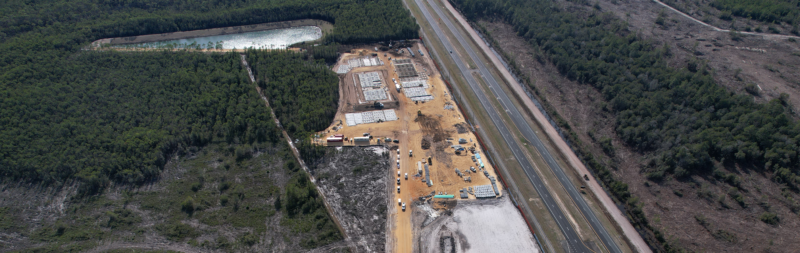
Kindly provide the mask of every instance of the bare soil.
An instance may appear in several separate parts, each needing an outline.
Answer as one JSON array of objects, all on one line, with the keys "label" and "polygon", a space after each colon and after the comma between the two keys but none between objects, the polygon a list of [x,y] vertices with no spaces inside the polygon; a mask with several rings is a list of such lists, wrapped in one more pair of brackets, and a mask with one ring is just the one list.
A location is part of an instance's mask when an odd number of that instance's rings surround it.
[{"label": "bare soil", "polygon": [[[488,30],[504,52],[508,53],[522,70],[522,74],[530,78],[541,94],[570,125],[592,154],[611,167],[616,178],[628,184],[633,196],[638,197],[651,224],[665,234],[671,244],[691,251],[736,252],[791,252],[800,245],[794,238],[800,238],[798,215],[789,208],[799,196],[772,181],[769,173],[758,173],[752,168],[728,168],[742,178],[742,194],[745,205],[732,201],[731,186],[710,176],[696,176],[687,181],[666,180],[662,183],[647,182],[641,170],[649,154],[637,153],[625,146],[615,134],[614,114],[603,110],[601,94],[592,88],[572,82],[561,76],[553,65],[546,61],[537,61],[534,50],[509,25],[489,20],[478,22]],[[717,82],[733,92],[746,94],[744,87],[748,83],[758,84],[761,88],[753,97],[760,103],[779,97],[781,92],[789,94],[790,102],[795,111],[800,107],[800,76],[796,73],[800,62],[797,43],[780,39],[765,39],[754,36],[746,36],[740,41],[732,40],[730,34],[714,32],[679,15],[665,11],[667,22],[665,26],[656,25],[655,21],[664,8],[651,1],[636,1],[598,2],[603,11],[611,11],[631,25],[630,29],[641,36],[654,40],[657,46],[667,43],[672,48],[673,57],[668,59],[671,66],[678,68],[686,67],[688,61],[697,58],[706,62],[714,71]],[[781,219],[779,225],[768,225],[758,218],[765,212],[776,213]],[[595,139],[610,137],[615,148],[612,155],[606,154]],[[570,11],[588,11],[591,6],[582,6],[560,0],[561,6]]]},{"label": "bare soil", "polygon": [[508,198],[504,198],[476,201],[437,200],[430,203],[415,202],[412,208],[413,212],[412,221],[415,233],[415,243],[414,252],[446,252],[450,253],[473,252],[541,252],[522,217]]},{"label": "bare soil", "polygon": [[[349,138],[369,133],[373,138],[369,143],[360,145],[385,145],[389,147],[391,160],[393,160],[391,181],[393,194],[388,195],[393,203],[398,199],[410,206],[412,200],[436,192],[455,194],[460,190],[472,186],[491,184],[490,180],[481,171],[477,173],[465,172],[462,177],[455,173],[456,168],[463,172],[468,171],[470,166],[478,167],[466,152],[456,155],[450,146],[456,144],[447,139],[463,138],[469,142],[461,145],[465,148],[477,146],[477,139],[472,131],[459,131],[457,125],[466,126],[465,118],[451,100],[450,92],[433,65],[427,50],[416,41],[409,44],[416,56],[412,58],[405,48],[403,55],[394,50],[374,52],[374,47],[379,45],[371,45],[351,49],[340,58],[339,62],[355,57],[376,53],[385,65],[353,69],[340,80],[340,103],[338,112],[330,127],[324,131],[317,133],[316,144],[328,146],[354,146],[351,142],[327,143],[325,137],[340,133]],[[351,77],[353,73],[368,71],[385,71],[384,83],[390,83],[392,78],[400,80],[389,58],[395,59],[410,59],[419,75],[427,79],[428,86],[427,92],[433,96],[433,100],[416,103],[399,91],[390,86],[388,93],[398,103],[395,111],[399,120],[350,126],[343,124],[345,113],[356,111],[353,107],[359,105],[358,98],[360,91]],[[411,252],[412,236],[409,211],[403,211],[400,204],[392,204],[389,213],[387,246],[391,252]],[[429,156],[433,160],[429,167],[432,186],[426,184],[424,170],[420,174],[417,165],[422,162],[426,163]],[[491,164],[485,163],[485,169],[491,176],[496,177],[495,171]],[[385,143],[385,138],[398,139],[398,143]],[[422,149],[424,141],[429,149]],[[476,147],[476,152],[483,153],[484,151]],[[421,56],[417,50],[421,50],[425,56]],[[396,191],[396,186],[400,186],[400,192]],[[425,116],[418,118],[418,112]],[[502,185],[498,184],[498,188],[502,191]],[[475,199],[474,195],[470,195],[469,199]]]}]

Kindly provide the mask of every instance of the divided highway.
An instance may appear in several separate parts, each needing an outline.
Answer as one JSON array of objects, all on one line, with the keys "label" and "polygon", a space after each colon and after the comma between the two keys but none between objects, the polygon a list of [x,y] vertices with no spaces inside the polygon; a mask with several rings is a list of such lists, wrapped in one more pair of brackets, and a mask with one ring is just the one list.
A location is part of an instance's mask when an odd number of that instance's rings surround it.
[{"label": "divided highway", "polygon": [[[445,54],[451,57],[497,128],[503,138],[531,182],[567,240],[567,252],[593,252],[585,246],[544,185],[540,177],[515,140],[505,122],[500,118],[499,113],[491,104],[486,94],[481,91],[478,83],[455,50],[454,46],[448,39],[443,37],[444,33],[422,0],[415,0],[415,2],[447,51]],[[616,244],[564,172],[538,137],[525,120],[498,83],[477,55],[471,48],[458,29],[446,18],[441,18],[444,23],[477,66],[483,79],[499,102],[502,108],[509,116],[516,127],[522,134],[539,152],[565,189],[580,211],[588,221],[592,229],[596,232],[606,249],[613,253],[622,252]],[[439,17],[447,17],[436,3],[429,3]]]}]

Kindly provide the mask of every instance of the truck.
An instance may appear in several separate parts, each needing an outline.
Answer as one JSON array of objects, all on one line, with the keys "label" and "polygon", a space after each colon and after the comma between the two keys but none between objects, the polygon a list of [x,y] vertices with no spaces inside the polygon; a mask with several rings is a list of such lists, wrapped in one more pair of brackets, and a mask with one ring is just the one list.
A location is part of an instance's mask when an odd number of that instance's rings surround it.
[{"label": "truck", "polygon": [[413,155],[413,151],[411,150],[409,150],[409,157],[412,157]]}]

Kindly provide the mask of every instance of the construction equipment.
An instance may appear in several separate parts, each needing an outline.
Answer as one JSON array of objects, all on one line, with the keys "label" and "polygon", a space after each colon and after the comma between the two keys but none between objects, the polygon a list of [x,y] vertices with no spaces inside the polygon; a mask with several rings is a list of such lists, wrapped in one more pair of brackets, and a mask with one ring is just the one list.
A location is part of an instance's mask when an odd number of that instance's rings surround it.
[{"label": "construction equipment", "polygon": [[422,115],[421,110],[418,110],[417,114],[418,116],[422,116],[423,114]]}]

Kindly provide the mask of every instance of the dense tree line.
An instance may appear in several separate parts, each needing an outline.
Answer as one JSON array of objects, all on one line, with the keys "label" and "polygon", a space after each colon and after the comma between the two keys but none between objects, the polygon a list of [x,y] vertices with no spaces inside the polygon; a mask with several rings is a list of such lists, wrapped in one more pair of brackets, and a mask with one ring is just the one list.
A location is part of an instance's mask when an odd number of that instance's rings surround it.
[{"label": "dense tree line", "polygon": [[338,107],[339,93],[338,84],[339,80],[336,74],[321,60],[304,60],[307,55],[298,53],[288,53],[253,50],[247,50],[247,59],[258,81],[258,85],[262,87],[264,95],[268,97],[270,105],[291,137],[298,139],[305,139],[315,132],[323,130],[331,124]]},{"label": "dense tree line", "polygon": [[800,0],[715,0],[710,3],[710,5],[724,12],[738,16],[766,22],[773,23],[778,23],[783,22],[796,25],[800,18]]},{"label": "dense tree line", "polygon": [[202,146],[213,141],[236,143],[276,142],[280,139],[277,127],[255,91],[240,63],[238,54],[201,54],[182,52],[119,53],[90,51],[63,58],[51,58],[51,63],[28,75],[19,78],[10,73],[4,74],[0,94],[0,139],[4,140],[0,153],[0,172],[4,179],[40,180],[46,183],[61,181],[76,177],[87,181],[89,189],[98,189],[109,180],[128,183],[140,183],[157,176],[169,155],[182,148],[193,146]]},{"label": "dense tree line", "polygon": [[[623,141],[641,152],[656,154],[645,169],[649,179],[660,180],[668,173],[680,178],[694,174],[725,174],[716,169],[716,164],[738,163],[773,172],[776,180],[798,189],[800,168],[797,143],[800,139],[800,124],[790,116],[785,104],[786,97],[758,105],[749,95],[737,95],[716,84],[710,70],[700,61],[694,60],[685,67],[677,69],[667,66],[666,59],[670,54],[669,48],[641,38],[627,30],[627,25],[610,14],[596,12],[579,14],[563,11],[550,1],[540,0],[453,0],[469,18],[500,18],[513,25],[518,33],[542,52],[541,59],[550,59],[561,74],[582,84],[591,85],[603,93],[606,104],[603,108],[616,113],[616,131]],[[631,199],[626,185],[612,178],[604,166],[598,163],[588,153],[589,166],[595,169],[616,196],[624,203]],[[643,218],[640,208],[630,205],[634,219]],[[656,236],[661,243],[667,242],[656,231]]]}]

